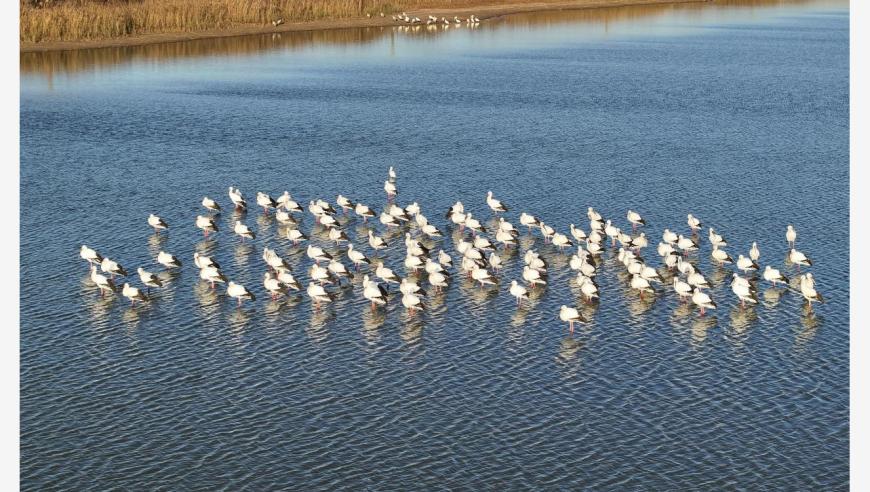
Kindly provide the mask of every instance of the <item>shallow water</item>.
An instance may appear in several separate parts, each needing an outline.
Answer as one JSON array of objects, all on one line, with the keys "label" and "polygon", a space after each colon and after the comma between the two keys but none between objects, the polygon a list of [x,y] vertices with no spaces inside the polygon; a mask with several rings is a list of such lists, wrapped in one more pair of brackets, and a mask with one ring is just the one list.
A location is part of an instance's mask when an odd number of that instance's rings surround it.
[{"label": "shallow water", "polygon": [[[239,38],[123,49],[21,56],[21,476],[23,489],[268,489],[273,488],[472,489],[846,489],[848,481],[848,3],[842,2],[706,4],[521,15],[447,31],[353,30]],[[565,233],[572,222],[587,230],[586,207],[592,206],[624,228],[629,207],[644,214],[651,243],[646,261],[659,265],[654,249],[665,226],[684,233],[689,211],[724,235],[735,258],[757,240],[764,263],[796,273],[784,264],[786,223],[796,225],[799,249],[813,259],[818,288],[829,302],[809,312],[797,293],[760,284],[759,306],[742,310],[728,287],[729,270],[711,266],[705,232],[697,264],[712,283],[717,309],[704,317],[679,303],[668,287],[643,301],[630,292],[610,250],[599,275],[601,304],[583,307],[566,259],[538,236],[522,235],[520,252],[536,248],[551,264],[550,285],[520,310],[506,289],[522,268],[520,255],[508,257],[498,287],[483,291],[457,275],[445,293],[427,299],[427,312],[410,317],[396,300],[373,314],[360,294],[359,277],[330,307],[316,311],[305,296],[273,303],[262,289],[262,246],[277,248],[307,281],[304,249],[277,238],[275,221],[253,208],[243,219],[259,236],[244,245],[230,233],[234,213],[224,211],[217,236],[205,242],[193,224],[203,194],[228,207],[227,185],[239,186],[252,204],[258,189],[277,195],[287,189],[301,202],[343,194],[378,208],[386,201],[382,188],[388,165],[397,167],[400,205],[416,201],[447,236],[432,246],[452,252],[460,233],[449,228],[443,214],[456,199],[488,222],[487,189],[512,207],[507,217],[517,225],[520,210],[535,214]],[[162,248],[182,258],[183,268],[149,304],[133,308],[120,296],[100,299],[77,252],[83,242],[128,267],[156,270],[155,253]],[[242,308],[197,281],[193,250],[207,251],[259,297]],[[591,320],[571,337],[556,317],[561,304],[578,304]],[[385,262],[404,275],[402,235],[394,233]],[[167,219],[172,232],[157,239],[145,222],[150,211]],[[344,229],[368,253],[363,224],[351,219]]]}]

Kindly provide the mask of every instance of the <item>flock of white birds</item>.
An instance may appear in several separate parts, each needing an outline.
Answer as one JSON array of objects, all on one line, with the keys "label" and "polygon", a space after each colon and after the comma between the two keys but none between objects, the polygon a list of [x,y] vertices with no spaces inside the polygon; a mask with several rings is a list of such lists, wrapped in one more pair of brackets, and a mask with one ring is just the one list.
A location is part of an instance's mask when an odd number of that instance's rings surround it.
[{"label": "flock of white birds", "polygon": [[[443,233],[429,221],[416,201],[403,208],[394,203],[397,193],[395,170],[390,166],[388,179],[384,184],[388,204],[380,214],[365,205],[338,194],[335,204],[347,214],[353,213],[364,222],[376,218],[385,228],[405,228],[405,277],[399,276],[377,257],[387,241],[368,229],[368,246],[375,252],[370,256],[353,245],[337,219],[338,210],[322,199],[308,202],[308,211],[327,232],[328,239],[336,244],[347,243],[345,256],[355,271],[364,271],[361,294],[375,310],[391,299],[390,284],[397,284],[403,306],[412,313],[425,308],[425,293],[418,279],[437,292],[448,287],[452,274],[458,269],[485,289],[497,284],[503,260],[498,251],[518,247],[519,229],[502,216],[509,208],[488,191],[485,202],[497,219],[489,230],[458,200],[445,216],[462,235],[455,248],[460,256],[458,264],[442,249],[435,253],[421,243],[423,236],[437,241]],[[619,246],[617,258],[629,274],[629,287],[643,296],[655,293],[655,285],[665,285],[658,271],[640,256],[650,243],[644,232],[630,235],[588,207],[589,228],[587,232],[571,223],[568,234],[563,234],[533,215],[524,212],[519,215],[519,226],[538,233],[561,252],[576,247],[568,263],[585,302],[598,302],[599,292],[596,276],[604,248]],[[286,227],[282,236],[295,245],[308,240],[306,254],[311,261],[305,292],[317,308],[335,299],[329,287],[353,276],[343,262],[312,242],[299,228],[298,216],[306,212],[286,191],[276,199],[259,191],[255,202],[266,214],[273,213],[277,222]],[[704,227],[699,219],[688,213],[687,224],[692,234],[682,235],[665,228],[656,249],[663,267],[674,272],[670,287],[681,302],[693,302],[703,317],[706,310],[717,309],[704,276],[687,258],[700,252],[698,234]],[[740,253],[735,261],[724,249],[728,242],[711,227],[707,229],[712,261],[720,265],[734,265],[731,289],[743,308],[758,303],[756,288],[761,252],[754,241],[746,256]],[[263,259],[267,267],[262,286],[272,299],[304,289],[293,275],[289,263],[274,250],[264,246]],[[512,278],[508,291],[519,304],[529,299],[529,290],[547,286],[549,264],[532,248],[522,256],[524,264],[520,280]],[[90,280],[99,288],[100,295],[118,293],[114,278],[129,274],[120,264],[82,244],[79,256],[90,264]],[[227,278],[216,260],[195,251],[193,259],[202,282],[226,284],[226,294],[239,302],[256,299],[250,288]],[[761,272],[761,279],[774,285],[795,285],[812,310],[812,302],[823,302],[811,273],[804,273],[794,282],[768,264]],[[206,236],[219,230],[215,217],[221,212],[220,204],[205,196],[200,204],[209,212],[196,217],[195,224]],[[809,258],[795,248],[797,231],[789,224],[785,236],[789,248],[786,262],[797,267],[813,265]],[[558,316],[573,331],[575,323],[586,321],[576,308],[562,304]],[[134,304],[150,299],[144,290],[125,282],[119,292]],[[159,275],[138,267],[138,278],[147,289],[164,287]],[[181,263],[176,256],[160,250],[155,261],[165,269],[179,268]],[[246,210],[248,206],[240,190],[231,186],[228,193],[235,210]],[[242,241],[255,238],[255,232],[237,219],[232,231]],[[626,216],[633,233],[647,224],[638,212],[629,209]],[[170,228],[167,222],[152,213],[147,221],[157,234]]]}]

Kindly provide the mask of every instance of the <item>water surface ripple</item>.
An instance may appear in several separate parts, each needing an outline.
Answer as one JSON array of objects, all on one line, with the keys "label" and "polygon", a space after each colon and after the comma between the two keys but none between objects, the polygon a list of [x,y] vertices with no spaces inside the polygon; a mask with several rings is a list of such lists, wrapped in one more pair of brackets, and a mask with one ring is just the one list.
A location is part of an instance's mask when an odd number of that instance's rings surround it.
[{"label": "water surface ripple", "polygon": [[[848,482],[848,4],[811,3],[673,8],[605,18],[521,16],[430,36],[396,31],[370,38],[345,34],[366,43],[308,41],[253,48],[166,59],[136,58],[84,68],[66,60],[46,78],[55,58],[28,55],[21,88],[21,478],[23,490],[512,489],[673,490],[750,489],[846,490]],[[581,303],[564,255],[536,236],[521,235],[520,253],[534,247],[551,263],[550,286],[518,310],[506,289],[522,268],[521,255],[508,256],[499,287],[484,291],[457,275],[446,292],[427,298],[428,312],[410,317],[398,301],[372,313],[361,294],[359,277],[328,308],[316,311],[306,297],[271,302],[262,289],[262,247],[276,248],[307,281],[305,250],[277,237],[278,224],[253,208],[243,219],[259,236],[245,245],[231,235],[232,211],[223,212],[218,235],[205,241],[193,224],[203,194],[227,204],[226,187],[235,184],[253,203],[256,191],[291,192],[299,202],[342,194],[380,209],[387,166],[397,167],[400,204],[416,201],[446,236],[430,245],[454,253],[459,232],[449,228],[443,214],[456,199],[488,222],[487,189],[512,207],[507,217],[518,225],[519,211],[531,212],[565,233],[571,222],[588,229],[587,205],[624,227],[628,208],[642,212],[653,244],[644,256],[658,266],[654,246],[665,227],[684,232],[691,211],[726,237],[733,257],[758,241],[764,263],[785,269],[785,224],[793,224],[827,303],[808,313],[796,292],[761,286],[759,306],[743,311],[728,288],[728,270],[711,266],[707,243],[696,262],[711,282],[719,308],[704,317],[680,304],[668,289],[644,301],[630,291],[610,249],[600,271],[601,304],[580,307],[592,320],[571,337],[556,317],[559,305]],[[128,267],[156,270],[155,253],[164,248],[185,262],[150,304],[133,308],[121,297],[100,298],[77,254],[84,243]],[[229,275],[255,291],[259,299],[238,310],[220,287],[215,293],[197,280],[193,251],[208,251]],[[393,232],[385,261],[404,275],[402,236]],[[156,239],[144,220],[153,211],[171,223],[170,234]],[[363,223],[341,218],[354,244],[368,252]],[[334,252],[342,252],[318,234],[313,240]]]}]

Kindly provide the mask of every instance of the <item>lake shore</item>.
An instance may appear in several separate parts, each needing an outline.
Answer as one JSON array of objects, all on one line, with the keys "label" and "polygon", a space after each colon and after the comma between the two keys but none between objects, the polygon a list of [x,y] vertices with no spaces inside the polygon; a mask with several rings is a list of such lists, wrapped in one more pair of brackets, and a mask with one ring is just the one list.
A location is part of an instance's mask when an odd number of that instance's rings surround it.
[{"label": "lake shore", "polygon": [[[408,24],[394,21],[388,13],[385,17],[376,16],[369,18],[363,17],[288,23],[277,26],[247,25],[234,26],[226,29],[205,30],[192,32],[177,32],[146,34],[104,39],[73,41],[20,42],[20,52],[44,52],[131,46],[188,41],[202,39],[229,37],[288,32],[367,27],[384,27]],[[424,19],[429,15],[451,19],[455,16],[464,18],[473,14],[482,21],[511,14],[541,11],[589,9],[641,5],[695,3],[705,2],[713,0],[565,0],[485,5],[463,8],[436,8],[408,10],[406,14]]]}]

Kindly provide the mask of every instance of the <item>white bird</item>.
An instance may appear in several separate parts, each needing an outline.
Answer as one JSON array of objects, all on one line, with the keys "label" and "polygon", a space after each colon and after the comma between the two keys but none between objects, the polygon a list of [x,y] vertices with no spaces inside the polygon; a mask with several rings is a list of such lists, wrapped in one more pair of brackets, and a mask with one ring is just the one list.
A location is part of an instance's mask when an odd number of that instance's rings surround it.
[{"label": "white bird", "polygon": [[428,274],[428,281],[435,289],[437,293],[442,288],[447,288],[447,276],[443,272],[435,271],[429,271]]},{"label": "white bird", "polygon": [[787,225],[786,238],[790,248],[794,248],[797,235],[796,231],[792,225]]},{"label": "white bird", "polygon": [[303,213],[304,211],[300,205],[292,198],[288,191],[285,191],[277,200],[277,204],[280,206],[286,211],[290,213]]},{"label": "white bird", "polygon": [[709,285],[706,280],[700,272],[694,271],[687,276],[687,283],[693,287],[698,288],[709,288]]},{"label": "white bird", "polygon": [[146,301],[147,297],[137,288],[129,285],[129,283],[124,283],[122,290],[122,295],[130,300],[132,305],[135,305],[135,301]]},{"label": "white bird", "polygon": [[[750,285],[746,280],[741,278],[738,274],[734,273],[735,280],[731,285],[732,292],[741,300],[741,307],[744,307],[747,302],[751,304],[757,304],[757,298]],[[736,281],[739,277],[744,282]]]},{"label": "white bird", "polygon": [[403,222],[407,222],[411,219],[407,212],[403,208],[398,206],[395,204],[391,204],[388,208],[387,213],[396,219]]},{"label": "white bird", "polygon": [[808,258],[801,252],[793,248],[789,252],[788,260],[792,263],[798,265],[798,270],[800,265],[808,266],[812,266],[812,261]]},{"label": "white bird", "polygon": [[392,198],[396,196],[397,194],[397,190],[396,185],[389,181],[385,181],[384,184],[384,189],[388,197],[388,198]]},{"label": "white bird", "polygon": [[300,285],[289,271],[280,270],[282,271],[278,271],[277,279],[284,285],[294,290],[299,291],[300,289]]},{"label": "white bird", "polygon": [[522,275],[523,280],[533,288],[537,285],[546,285],[546,281],[542,277],[541,272],[526,265],[523,270]]},{"label": "white bird", "polygon": [[336,202],[344,211],[346,213],[351,210],[353,210],[355,206],[353,202],[347,198],[340,194],[337,197]]},{"label": "white bird", "polygon": [[542,222],[540,222],[539,228],[544,239],[545,243],[549,242],[551,238],[555,235],[555,229],[550,226]]},{"label": "white bird", "polygon": [[339,244],[342,242],[348,242],[349,240],[348,236],[340,229],[336,228],[331,228],[329,231],[328,236],[330,240],[336,242],[334,243]]},{"label": "white bird", "polygon": [[632,225],[632,229],[634,229],[638,226],[642,226],[646,225],[645,220],[638,213],[628,209],[627,215],[627,219]]},{"label": "white bird", "polygon": [[295,219],[291,215],[287,210],[276,209],[275,217],[278,223],[284,225],[291,225],[296,223]]},{"label": "white bird", "polygon": [[313,264],[309,269],[308,273],[310,280],[317,282],[322,285],[325,284],[332,284],[332,276],[330,271],[328,268],[322,267],[317,264]]},{"label": "white bird", "polygon": [[201,204],[208,210],[215,212],[220,212],[221,208],[219,204],[214,200],[206,196],[207,197],[203,197]]},{"label": "white bird", "polygon": [[402,302],[403,306],[407,309],[413,314],[416,309],[423,310],[423,305],[421,300],[419,296],[415,294],[411,293],[405,293],[402,298]]},{"label": "white bird", "polygon": [[368,218],[374,217],[377,214],[373,211],[367,206],[363,204],[358,202],[355,207],[354,211],[357,216],[362,217],[364,222],[366,222]]},{"label": "white bird", "polygon": [[444,267],[448,268],[452,266],[452,259],[449,254],[448,254],[442,250],[439,250],[438,255],[438,263]]},{"label": "white bird", "polygon": [[475,235],[479,232],[486,232],[485,229],[477,219],[473,218],[472,214],[470,212],[466,214],[464,226],[470,229]]},{"label": "white bird", "polygon": [[[197,252],[194,252],[194,262],[197,267],[201,269],[209,267],[213,267],[220,270],[220,266],[211,258],[207,256],[201,254]],[[160,257],[158,254],[158,262],[160,261]]]},{"label": "white bird", "polygon": [[753,242],[749,252],[749,257],[752,261],[757,263],[760,257],[760,252],[756,242]]},{"label": "white bird", "polygon": [[687,224],[689,225],[690,229],[694,231],[696,230],[700,230],[703,226],[700,220],[695,217],[691,214],[687,214]]},{"label": "white bird", "polygon": [[723,247],[728,245],[722,236],[716,233],[712,227],[709,227],[709,233],[708,238],[711,244],[715,247]]},{"label": "white bird", "polygon": [[471,274],[472,279],[480,283],[480,286],[483,287],[487,285],[494,285],[495,283],[492,278],[487,269],[478,267],[477,267],[475,263],[475,268],[472,269]]},{"label": "white bird", "polygon": [[637,274],[634,274],[631,279],[630,283],[630,287],[635,290],[639,291],[640,297],[643,298],[644,292],[655,292],[650,286],[649,281]]},{"label": "white bird", "polygon": [[388,283],[399,283],[399,279],[392,270],[384,266],[383,262],[380,261],[376,263],[375,275],[379,278]]},{"label": "white bird", "polygon": [[304,233],[297,229],[293,228],[288,228],[284,236],[289,240],[293,242],[293,244],[297,244],[301,241],[307,240],[309,238]]},{"label": "white bird", "polygon": [[196,227],[200,228],[204,232],[204,236],[207,237],[210,232],[217,232],[218,228],[216,223],[212,217],[206,216],[198,215],[196,219]]},{"label": "white bird", "polygon": [[214,289],[215,283],[226,283],[227,279],[216,267],[210,266],[209,267],[201,268],[200,271],[200,278],[209,282]]},{"label": "white bird", "polygon": [[577,309],[562,305],[560,308],[559,318],[564,322],[568,322],[570,331],[573,335],[575,321],[576,322],[586,322],[580,315]]},{"label": "white bird", "polygon": [[823,297],[816,290],[814,286],[814,282],[810,273],[808,273],[800,277],[800,290],[802,295],[808,303],[812,310],[812,302],[818,302],[823,303],[824,301]]},{"label": "white bird", "polygon": [[252,231],[251,231],[247,225],[243,224],[237,220],[234,226],[234,233],[239,236],[243,239],[245,238],[254,239],[257,235]]},{"label": "white bird", "polygon": [[117,275],[127,276],[127,272],[121,265],[114,261],[106,257],[105,256],[100,264],[100,268],[103,273],[108,273],[112,276]]},{"label": "white bird", "polygon": [[705,309],[716,309],[716,304],[712,300],[709,295],[697,288],[695,288],[691,298],[693,303],[700,308],[701,317],[705,314]]},{"label": "white bird", "polygon": [[588,302],[594,298],[598,298],[598,288],[592,279],[586,276],[579,272],[577,279],[581,292]]},{"label": "white bird", "polygon": [[386,212],[382,212],[378,220],[384,225],[388,227],[395,227],[400,226],[396,218]]},{"label": "white bird", "polygon": [[376,305],[385,305],[388,298],[388,292],[380,285],[377,282],[370,280],[368,275],[363,276],[363,295],[370,303],[373,310]]},{"label": "white bird", "polygon": [[572,223],[570,226],[570,232],[573,238],[578,242],[583,242],[586,240],[587,236],[583,230],[577,227]]},{"label": "white bird", "polygon": [[145,270],[141,266],[137,270],[138,275],[141,281],[145,286],[149,288],[153,287],[158,288],[163,286],[162,281],[154,274]]},{"label": "white bird", "polygon": [[168,229],[168,225],[163,219],[152,213],[148,218],[148,225],[155,229],[155,233],[159,233],[160,230]]},{"label": "white bird", "polygon": [[528,300],[528,296],[527,289],[519,284],[516,280],[512,280],[509,290],[510,294],[516,298],[517,304],[519,307],[521,300]]},{"label": "white bird", "polygon": [[492,211],[496,214],[508,211],[508,209],[501,201],[494,198],[492,191],[488,191],[486,200],[487,204]]},{"label": "white bird", "polygon": [[383,238],[378,236],[375,236],[370,229],[368,232],[368,240],[370,247],[376,250],[376,251],[382,249],[386,247],[385,242]]},{"label": "white bird", "polygon": [[328,271],[335,277],[337,278],[340,283],[340,278],[351,278],[350,274],[346,268],[344,264],[337,260],[331,259],[327,267]]},{"label": "white bird", "polygon": [[675,291],[679,297],[681,301],[685,298],[692,296],[692,287],[688,283],[681,281],[678,277],[674,276],[673,281],[673,287]]},{"label": "white bird", "polygon": [[682,250],[684,255],[686,255],[692,251],[696,251],[698,248],[697,244],[690,238],[686,237],[682,235],[678,235],[677,247]]},{"label": "white bird", "polygon": [[502,260],[500,256],[498,256],[495,252],[491,252],[488,259],[489,264],[497,273],[500,269],[502,264]]},{"label": "white bird", "polygon": [[266,271],[264,277],[264,287],[270,295],[273,300],[276,299],[277,296],[286,294],[286,289],[285,285],[270,272]]},{"label": "white bird", "polygon": [[595,211],[593,207],[588,207],[587,212],[587,217],[588,217],[590,221],[602,221],[603,219],[601,215],[596,211]]},{"label": "white bird", "polygon": [[105,292],[115,292],[116,288],[114,282],[109,278],[104,275],[97,273],[97,267],[94,263],[91,266],[90,280],[99,288],[101,296],[103,296]]},{"label": "white bird", "polygon": [[789,279],[783,275],[781,273],[779,270],[773,268],[769,265],[767,265],[764,270],[763,275],[764,280],[773,283],[775,287],[778,281],[787,284],[789,283]]},{"label": "white bird", "polygon": [[737,268],[745,273],[758,270],[759,265],[749,258],[745,257],[742,254],[738,256],[736,263]]},{"label": "white bird", "polygon": [[496,230],[495,240],[506,248],[508,248],[513,245],[517,245],[516,240],[512,234],[503,230]]},{"label": "white bird", "polygon": [[241,193],[239,189],[230,186],[228,193],[230,200],[234,203],[236,210],[245,210],[247,207],[246,202],[243,198]]},{"label": "white bird", "polygon": [[640,235],[631,239],[630,246],[635,249],[639,251],[639,250],[648,246],[648,241],[645,236],[645,233],[640,233]]},{"label": "white bird", "polygon": [[355,265],[358,271],[361,264],[369,265],[371,263],[364,253],[354,249],[353,243],[349,243],[348,248],[347,255],[351,262]]},{"label": "white bird", "polygon": [[434,226],[430,224],[426,224],[421,227],[422,232],[428,236],[434,238],[441,237],[442,233]]},{"label": "white bird", "polygon": [[388,175],[391,180],[395,180],[397,177],[397,175],[393,167],[394,166],[390,166],[388,171]]},{"label": "white bird", "polygon": [[306,251],[306,255],[311,259],[315,261],[316,265],[321,261],[327,261],[332,259],[332,256],[324,251],[322,248],[309,244]]},{"label": "white bird", "polygon": [[324,214],[318,217],[319,223],[323,226],[330,229],[337,228],[337,219],[333,216],[328,214]]},{"label": "white bird", "polygon": [[[711,253],[711,257],[719,264],[729,264],[733,263],[732,258],[724,250],[714,246],[714,248]],[[739,258],[743,258],[741,254]]]},{"label": "white bird", "polygon": [[404,294],[413,293],[411,294],[421,293],[425,294],[420,286],[413,280],[408,277],[404,277],[401,281],[399,288],[400,292]]},{"label": "white bird", "polygon": [[310,281],[306,291],[308,295],[314,302],[317,308],[321,302],[326,303],[333,301],[333,296],[325,290],[323,286],[316,284]]},{"label": "white bird", "polygon": [[662,240],[669,245],[674,246],[678,242],[678,237],[676,233],[672,232],[668,229],[665,229],[662,235]]},{"label": "white bird", "polygon": [[415,256],[411,254],[407,254],[404,263],[404,265],[406,272],[416,272],[423,267],[423,260],[419,256]]},{"label": "white bird", "polygon": [[268,212],[269,209],[273,209],[278,207],[278,203],[269,195],[258,191],[256,200],[258,205],[264,209],[264,214]]},{"label": "white bird", "polygon": [[573,247],[573,243],[569,240],[567,236],[558,232],[553,234],[552,240],[552,244],[558,247],[560,253],[564,247]]},{"label": "white bird", "polygon": [[520,214],[520,225],[528,227],[530,233],[532,227],[538,227],[540,223],[538,219],[531,215],[524,212]]},{"label": "white bird", "polygon": [[80,257],[85,260],[91,264],[95,265],[99,265],[102,261],[103,257],[96,252],[95,250],[90,248],[85,245],[82,245],[80,251]]}]

